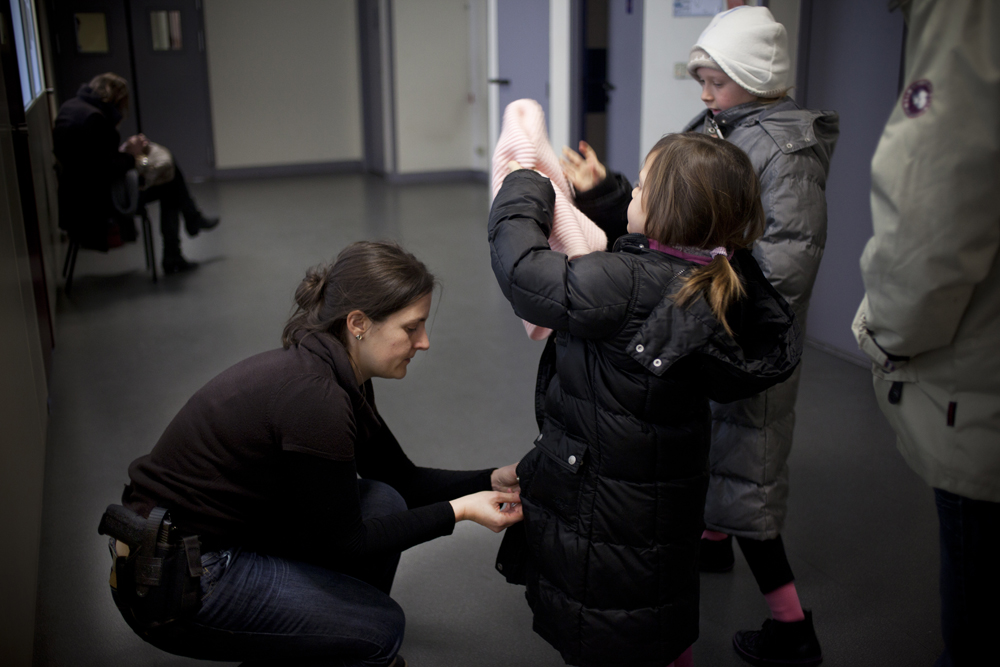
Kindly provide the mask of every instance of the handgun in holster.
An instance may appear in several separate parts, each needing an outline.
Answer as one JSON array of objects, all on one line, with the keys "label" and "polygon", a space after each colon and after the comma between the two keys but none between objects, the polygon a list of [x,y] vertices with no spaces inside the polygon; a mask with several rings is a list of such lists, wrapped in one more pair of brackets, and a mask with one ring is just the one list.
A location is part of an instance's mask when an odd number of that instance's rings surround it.
[{"label": "handgun in holster", "polygon": [[172,524],[167,509],[155,507],[146,518],[123,506],[111,504],[103,515],[98,530],[99,534],[107,535],[129,546],[128,556],[115,555],[112,571],[111,584],[122,605],[129,610],[140,625],[146,628],[153,628],[181,618],[193,616],[201,606],[200,577],[202,572],[199,536],[182,536]]}]

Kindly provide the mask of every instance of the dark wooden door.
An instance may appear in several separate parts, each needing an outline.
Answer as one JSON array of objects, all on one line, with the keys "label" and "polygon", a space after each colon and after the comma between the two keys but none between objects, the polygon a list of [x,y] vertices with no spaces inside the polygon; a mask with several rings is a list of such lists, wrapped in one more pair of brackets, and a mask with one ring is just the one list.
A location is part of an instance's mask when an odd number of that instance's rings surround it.
[{"label": "dark wooden door", "polygon": [[115,72],[130,81],[131,110],[119,128],[123,138],[142,131],[150,140],[168,147],[188,179],[198,180],[210,177],[215,172],[202,4],[200,0],[51,0],[51,29],[53,36],[58,97],[60,102],[74,96],[80,85],[102,72]]},{"label": "dark wooden door", "polygon": [[137,94],[141,113],[143,133],[151,140],[167,147],[188,179],[199,180],[211,176],[214,169],[214,157],[202,4],[200,0],[131,0],[130,9]]},{"label": "dark wooden door", "polygon": [[[90,81],[95,75],[106,72],[114,72],[129,81],[130,87],[134,87],[128,30],[126,0],[53,0],[48,12],[54,52],[55,87],[59,104],[75,96],[81,85]],[[132,101],[130,112],[119,128],[123,139],[140,131],[137,119],[141,113]]]}]

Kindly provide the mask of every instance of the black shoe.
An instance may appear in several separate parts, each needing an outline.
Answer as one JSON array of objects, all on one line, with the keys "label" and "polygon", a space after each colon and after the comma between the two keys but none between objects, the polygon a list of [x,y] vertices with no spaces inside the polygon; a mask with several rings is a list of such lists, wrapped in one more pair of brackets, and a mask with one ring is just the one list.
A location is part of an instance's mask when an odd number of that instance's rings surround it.
[{"label": "black shoe", "polygon": [[712,541],[704,538],[700,539],[700,549],[698,561],[699,570],[703,572],[724,573],[732,570],[735,562],[732,544],[733,540],[732,536],[728,536],[723,540]]},{"label": "black shoe", "polygon": [[407,667],[407,662],[404,657],[398,654],[397,655],[389,667]]},{"label": "black shoe", "polygon": [[163,274],[170,275],[194,270],[198,265],[194,262],[190,262],[180,255],[175,256],[167,256],[163,258],[162,264]]},{"label": "black shoe", "polygon": [[215,228],[220,222],[220,217],[207,218],[199,214],[197,216],[185,217],[185,228],[189,237],[197,236],[201,230],[209,230]]},{"label": "black shoe", "polygon": [[810,666],[819,665],[822,661],[822,653],[813,625],[811,611],[805,610],[805,620],[794,622],[781,622],[770,619],[765,621],[760,631],[739,631],[733,637],[734,648],[743,659],[754,665],[781,666]]}]

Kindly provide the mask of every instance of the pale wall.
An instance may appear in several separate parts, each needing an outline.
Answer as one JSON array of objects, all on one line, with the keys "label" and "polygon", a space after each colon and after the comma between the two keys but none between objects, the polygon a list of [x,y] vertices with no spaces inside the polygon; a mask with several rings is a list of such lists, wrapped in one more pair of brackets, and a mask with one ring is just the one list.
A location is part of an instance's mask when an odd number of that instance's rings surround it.
[{"label": "pale wall", "polygon": [[563,146],[570,146],[571,123],[571,58],[572,38],[571,34],[572,25],[570,0],[550,0],[549,69],[548,129],[550,142],[558,155]]},{"label": "pale wall", "polygon": [[280,3],[269,0],[205,0],[207,54],[216,162],[218,169],[348,161],[361,161],[363,153],[357,11],[355,0],[286,0]]},{"label": "pale wall", "polygon": [[486,170],[486,45],[485,41],[486,5],[482,0],[422,0],[418,2],[406,1],[393,3],[394,55],[397,174],[443,171]]},{"label": "pale wall", "polygon": [[700,99],[700,88],[690,76],[680,80],[674,78],[674,64],[680,62],[687,63],[690,49],[710,21],[710,17],[674,18],[672,0],[644,0],[642,92],[640,147],[643,156],[663,134],[680,131],[704,106]]}]

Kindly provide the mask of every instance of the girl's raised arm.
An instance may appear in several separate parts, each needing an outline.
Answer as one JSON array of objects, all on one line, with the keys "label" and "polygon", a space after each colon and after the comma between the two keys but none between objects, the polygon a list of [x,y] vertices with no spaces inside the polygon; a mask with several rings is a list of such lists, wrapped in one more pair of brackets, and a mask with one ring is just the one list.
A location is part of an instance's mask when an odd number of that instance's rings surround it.
[{"label": "girl's raised arm", "polygon": [[551,230],[555,193],[548,179],[532,170],[519,170],[508,175],[494,201],[489,218],[489,236],[493,269],[502,291],[518,316],[538,326],[567,331],[580,337],[599,338],[612,334],[625,319],[635,277],[631,262],[618,253],[595,252],[572,259],[549,248],[547,237]]}]

